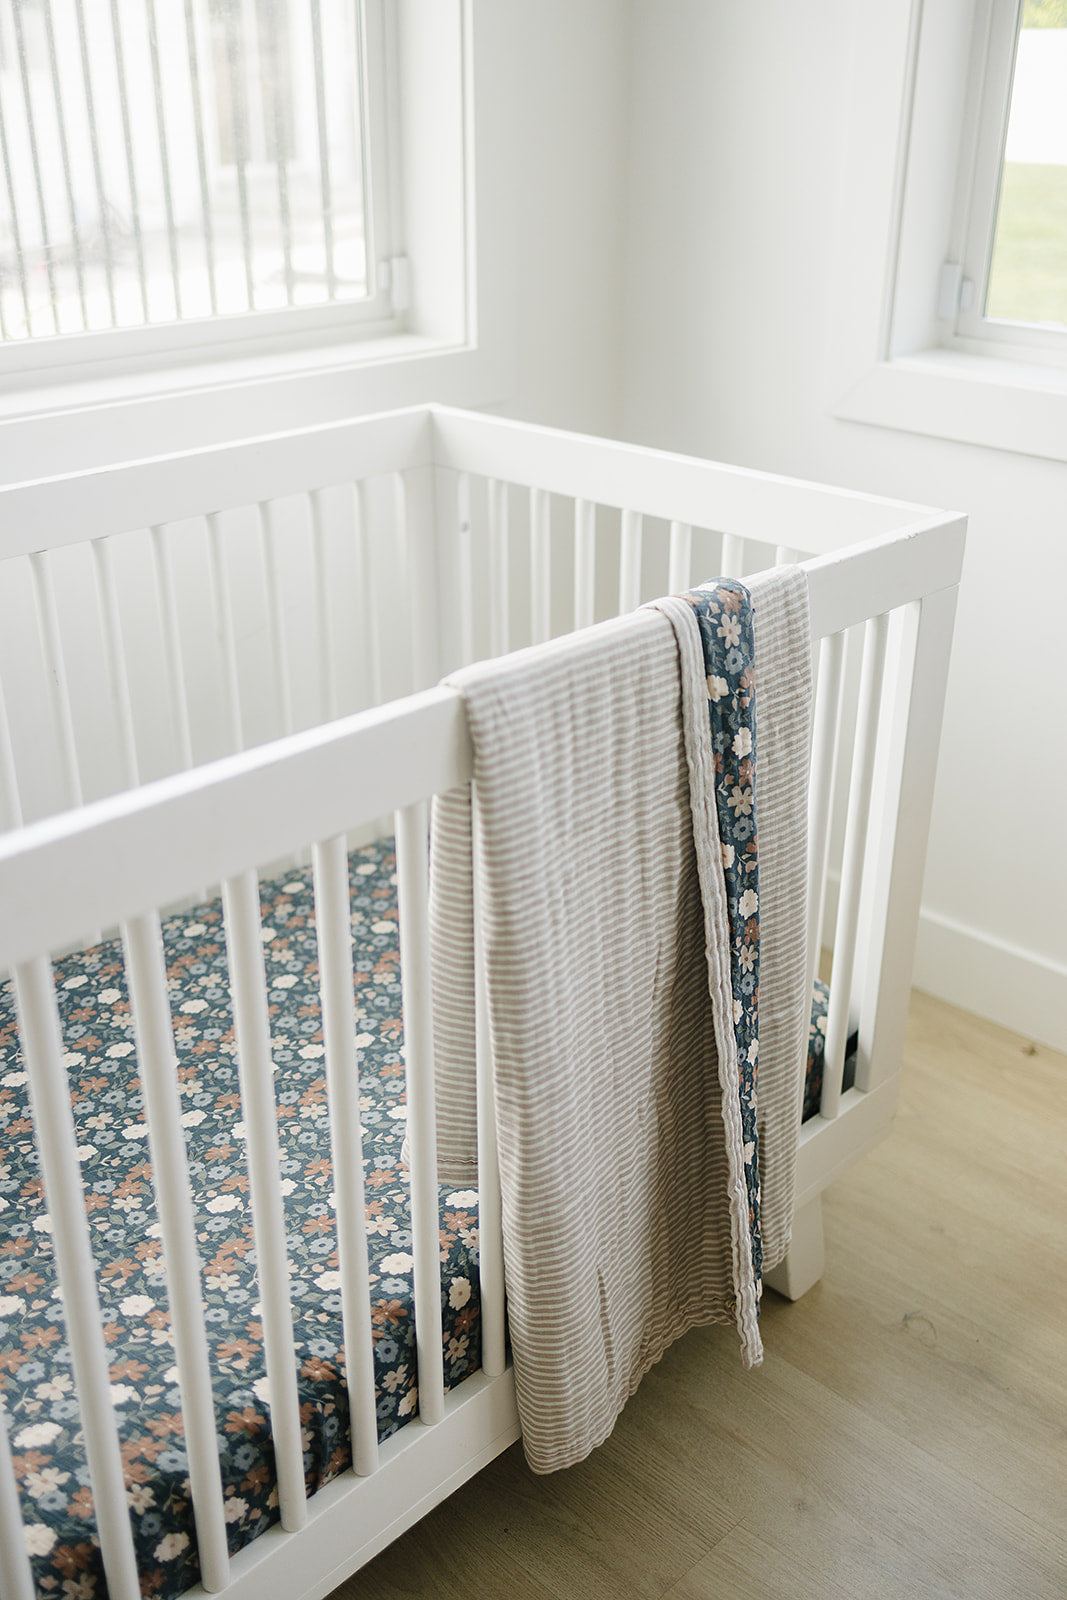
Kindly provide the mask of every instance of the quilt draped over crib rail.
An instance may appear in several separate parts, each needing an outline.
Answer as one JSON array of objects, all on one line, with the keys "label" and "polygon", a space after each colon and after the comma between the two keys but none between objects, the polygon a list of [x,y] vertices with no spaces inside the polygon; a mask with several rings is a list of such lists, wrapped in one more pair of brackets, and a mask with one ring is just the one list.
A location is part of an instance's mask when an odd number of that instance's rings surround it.
[{"label": "quilt draped over crib rail", "polygon": [[[467,669],[448,680],[465,695],[474,753],[481,866],[480,884],[499,1143],[509,1320],[525,1449],[535,1471],[552,1471],[581,1459],[606,1438],[630,1393],[671,1342],[696,1322],[736,1320],[746,1365],[760,1361],[758,1192],[755,1085],[761,988],[752,960],[759,904],[751,782],[725,797],[737,837],[719,838],[724,739],[751,779],[752,671],[732,636],[748,592],[731,585],[674,598],[575,635]],[[474,1181],[471,816],[465,793],[443,797],[435,807],[432,890],[442,1173],[451,1181]],[[810,679],[805,579],[792,568],[765,595],[764,633],[785,654],[779,721],[803,726],[802,756],[778,800],[778,821],[801,819],[771,894],[797,895],[792,866],[801,859]],[[786,1004],[775,1004],[779,1089],[770,1142],[786,1179],[775,1173],[774,1204],[791,1207],[804,1019],[802,957],[798,986],[788,961]],[[728,733],[713,713],[733,673],[740,721]],[[707,670],[705,643],[726,676]],[[803,871],[797,911],[803,928]]]}]

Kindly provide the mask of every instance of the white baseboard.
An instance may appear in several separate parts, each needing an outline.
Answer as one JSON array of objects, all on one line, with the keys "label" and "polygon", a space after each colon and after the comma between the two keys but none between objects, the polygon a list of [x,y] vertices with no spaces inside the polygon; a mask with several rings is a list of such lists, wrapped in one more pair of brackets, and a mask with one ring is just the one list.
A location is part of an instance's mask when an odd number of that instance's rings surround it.
[{"label": "white baseboard", "polygon": [[1067,967],[962,925],[925,909],[920,917],[913,982],[917,988],[1040,1043],[1067,1053]]}]

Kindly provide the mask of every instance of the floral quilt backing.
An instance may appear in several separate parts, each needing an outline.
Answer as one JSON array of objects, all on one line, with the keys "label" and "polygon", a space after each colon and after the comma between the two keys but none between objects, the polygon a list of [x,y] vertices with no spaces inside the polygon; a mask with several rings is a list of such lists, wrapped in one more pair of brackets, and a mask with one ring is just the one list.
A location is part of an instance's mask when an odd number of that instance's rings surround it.
[{"label": "floral quilt backing", "polygon": [[[817,978],[814,985],[813,1001],[810,1022],[802,1118],[804,1122],[819,1112],[824,1066],[829,999],[829,986]],[[846,1090],[854,1085],[858,1038],[853,1032],[847,1040],[842,1087]]]},{"label": "floral quilt backing", "polygon": [[[162,1255],[121,949],[112,941],[56,961],[55,976],[101,1299],[137,1555],[145,1595],[178,1596],[199,1578]],[[235,1552],[277,1519],[277,1498],[221,905],[218,900],[168,919],[163,926],[186,1136],[200,1244],[230,1548]],[[101,1600],[106,1593],[63,1316],[9,985],[0,988],[0,1380],[38,1593],[61,1600]],[[311,878],[309,868],[262,884],[261,897],[308,1491],[313,1492],[351,1464]],[[408,1185],[399,1163],[405,1112],[395,863],[391,841],[353,852],[350,872],[379,1438],[387,1438],[418,1409]],[[441,1190],[440,1225],[445,1382],[453,1386],[480,1365],[476,1195],[473,1191]]]},{"label": "floral quilt backing", "polygon": [[703,649],[715,775],[715,797],[728,909],[733,1014],[740,1082],[740,1099],[752,1262],[757,1285],[763,1273],[756,1110],[758,1069],[759,890],[756,800],[757,712],[755,689],[753,612],[749,592],[739,581],[719,580],[689,591],[684,597],[694,609]]}]

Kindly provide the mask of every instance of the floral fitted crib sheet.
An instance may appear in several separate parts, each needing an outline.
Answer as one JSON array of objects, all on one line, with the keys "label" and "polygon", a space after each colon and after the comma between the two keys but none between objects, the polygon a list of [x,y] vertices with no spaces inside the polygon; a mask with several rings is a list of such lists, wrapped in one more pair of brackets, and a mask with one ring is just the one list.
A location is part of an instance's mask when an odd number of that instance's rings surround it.
[{"label": "floral fitted crib sheet", "polygon": [[[121,948],[110,941],[56,962],[55,978],[107,1340],[115,1357],[110,1370],[143,1592],[173,1597],[199,1578],[163,1264]],[[165,920],[163,931],[203,1277],[230,1548],[236,1551],[277,1519],[277,1499],[221,905],[218,900]],[[65,1600],[99,1600],[105,1589],[70,1361],[9,987],[3,986],[0,1007],[0,1376],[38,1591]],[[261,897],[307,1485],[312,1493],[351,1464],[311,879],[309,868],[262,884]],[[350,877],[379,1439],[387,1438],[418,1411],[408,1185],[399,1163],[405,1108],[395,863],[391,841],[352,853]],[[480,1365],[476,1195],[442,1189],[440,1211],[445,1378],[450,1388]]]},{"label": "floral fitted crib sheet", "polygon": [[[113,940],[56,961],[55,978],[98,1278],[135,1542],[145,1595],[178,1596],[199,1578],[162,1255],[121,949]],[[277,1499],[221,905],[217,900],[165,920],[163,927],[185,1129],[200,1246],[230,1549],[240,1549],[278,1518]],[[9,984],[0,987],[0,1378],[37,1590],[58,1600],[100,1600],[106,1593],[79,1417]],[[261,893],[307,1486],[312,1493],[351,1464],[310,869],[262,883]],[[379,1439],[386,1439],[418,1412],[408,1185],[400,1161],[405,1105],[395,863],[391,841],[352,852],[350,880]],[[480,1359],[476,1192],[442,1188],[440,1202],[444,1367],[449,1388],[477,1369]],[[808,1100],[817,1103],[826,990],[819,985],[812,1017]]]}]

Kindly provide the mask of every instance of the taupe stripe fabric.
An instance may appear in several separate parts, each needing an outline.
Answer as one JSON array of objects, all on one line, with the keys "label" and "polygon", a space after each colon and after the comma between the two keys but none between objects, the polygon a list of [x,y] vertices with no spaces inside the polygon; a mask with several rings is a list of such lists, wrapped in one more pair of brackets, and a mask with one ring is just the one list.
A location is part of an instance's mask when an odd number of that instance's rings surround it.
[{"label": "taupe stripe fabric", "polygon": [[747,581],[754,612],[757,736],[756,801],[759,859],[760,915],[759,1061],[757,1111],[764,1272],[778,1264],[788,1249],[794,1208],[796,1159],[811,996],[806,994],[807,794],[812,696],[810,617],[806,576],[800,568],[790,565]]},{"label": "taupe stripe fabric", "polygon": [[[628,1395],[669,1343],[697,1321],[737,1320],[748,1365],[761,1358],[744,1183],[720,851],[710,798],[710,748],[702,657],[695,617],[683,602],[664,602],[669,619],[647,610],[456,675],[451,682],[465,694],[474,749],[484,870],[481,887],[495,1068],[509,1318],[526,1452],[535,1471],[550,1471],[579,1460],[606,1437]],[[435,809],[434,897],[438,936],[434,994],[440,1011],[456,1000],[458,1011],[439,1022],[438,1043],[446,1078],[469,1072],[469,837],[460,797],[446,797]],[[469,1085],[451,1105],[445,1078],[440,1090],[446,1181],[470,1181],[473,1127],[450,1155],[445,1147],[470,1113]],[[451,1029],[463,1060],[447,1060]]]}]

